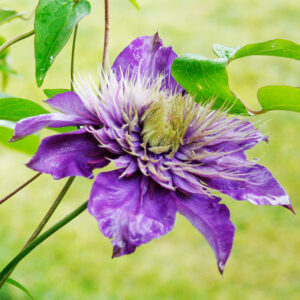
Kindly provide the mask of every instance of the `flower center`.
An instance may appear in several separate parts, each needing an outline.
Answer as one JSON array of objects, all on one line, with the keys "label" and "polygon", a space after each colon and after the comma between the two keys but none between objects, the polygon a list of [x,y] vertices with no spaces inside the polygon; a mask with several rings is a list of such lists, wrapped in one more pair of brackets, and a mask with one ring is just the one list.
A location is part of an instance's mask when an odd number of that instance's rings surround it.
[{"label": "flower center", "polygon": [[168,97],[167,99],[160,99],[159,101],[155,101],[147,110],[142,117],[143,125],[143,129],[142,133],[144,142],[150,145],[148,149],[152,152],[159,154],[160,153],[169,152],[172,157],[178,149],[183,143],[183,139],[190,123],[195,115],[195,104],[193,100],[190,96],[173,95]]}]

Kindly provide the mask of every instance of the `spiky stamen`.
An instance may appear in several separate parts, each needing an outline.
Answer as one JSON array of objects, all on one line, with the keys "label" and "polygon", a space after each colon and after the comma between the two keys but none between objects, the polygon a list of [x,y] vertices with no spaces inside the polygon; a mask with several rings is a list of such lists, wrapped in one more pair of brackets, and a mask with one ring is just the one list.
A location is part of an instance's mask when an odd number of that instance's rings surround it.
[{"label": "spiky stamen", "polygon": [[183,139],[189,125],[193,119],[196,113],[196,105],[191,96],[171,95],[166,99],[156,99],[142,117],[143,125],[143,129],[142,133],[144,142],[150,145],[149,150],[150,151],[158,154],[166,152],[170,152],[170,157],[172,157],[183,143]]}]

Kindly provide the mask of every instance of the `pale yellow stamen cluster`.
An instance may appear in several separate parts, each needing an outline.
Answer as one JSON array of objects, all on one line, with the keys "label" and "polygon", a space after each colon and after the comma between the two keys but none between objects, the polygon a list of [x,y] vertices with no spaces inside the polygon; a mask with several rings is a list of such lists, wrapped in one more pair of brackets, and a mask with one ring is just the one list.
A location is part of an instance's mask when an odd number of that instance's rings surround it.
[{"label": "pale yellow stamen cluster", "polygon": [[142,132],[144,143],[149,145],[148,150],[157,154],[166,152],[170,152],[171,157],[178,150],[179,146],[183,143],[183,139],[187,130],[197,111],[195,102],[193,100],[190,96],[174,95],[170,95],[166,98],[156,99],[146,111],[142,117],[143,125],[143,130]]}]

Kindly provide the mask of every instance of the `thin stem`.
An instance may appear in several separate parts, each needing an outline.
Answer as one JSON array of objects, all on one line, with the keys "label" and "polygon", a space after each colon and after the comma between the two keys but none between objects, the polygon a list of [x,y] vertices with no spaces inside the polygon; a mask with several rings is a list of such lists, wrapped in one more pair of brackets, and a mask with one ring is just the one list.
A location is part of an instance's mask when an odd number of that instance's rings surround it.
[{"label": "thin stem", "polygon": [[[54,202],[42,220],[28,240],[22,249],[23,250],[36,238],[45,226],[64,197],[73,182],[75,178],[76,177],[70,177],[59,194]],[[3,278],[0,282],[0,289],[13,271],[15,267],[13,267]]]},{"label": "thin stem", "polygon": [[9,194],[0,200],[0,205],[6,201],[20,191],[24,188],[29,184],[39,177],[42,173],[38,173],[35,175],[27,181],[21,185]]},{"label": "thin stem", "polygon": [[19,35],[7,41],[2,45],[0,47],[0,54],[9,47],[15,43],[20,41],[28,37],[32,36],[35,32],[34,28],[33,30],[30,31]]},{"label": "thin stem", "polygon": [[34,249],[45,240],[57,231],[79,215],[80,214],[87,208],[87,205],[88,201],[86,201],[80,206],[75,210],[60,221],[50,228],[45,232],[33,241],[24,249],[13,259],[9,262],[5,268],[1,271],[0,276],[0,280],[2,281],[9,272],[26,256]]},{"label": "thin stem", "polygon": [[76,177],[70,177],[67,181],[63,188],[60,192],[56,199],[44,217],[40,223],[31,236],[26,243],[24,247],[24,248],[34,240],[39,234],[45,226],[51,217],[69,189],[73,182],[75,178]]},{"label": "thin stem", "polygon": [[73,38],[72,50],[71,59],[71,72],[70,76],[71,80],[71,91],[74,91],[74,66],[75,52],[76,42],[78,27],[78,23],[75,27]]},{"label": "thin stem", "polygon": [[109,0],[104,0],[105,4],[105,25],[104,40],[103,55],[102,66],[102,70],[105,71],[107,67],[108,63],[108,55],[109,37],[109,32],[110,28],[109,19]]}]

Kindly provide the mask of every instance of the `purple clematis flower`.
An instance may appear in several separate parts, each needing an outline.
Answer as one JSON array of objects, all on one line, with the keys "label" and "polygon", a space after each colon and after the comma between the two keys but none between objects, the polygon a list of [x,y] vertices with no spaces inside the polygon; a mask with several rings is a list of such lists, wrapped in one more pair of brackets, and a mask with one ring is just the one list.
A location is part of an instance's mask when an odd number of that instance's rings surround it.
[{"label": "purple clematis flower", "polygon": [[26,118],[17,123],[13,140],[20,139],[45,127],[81,126],[78,130],[44,138],[37,152],[27,165],[34,170],[50,174],[57,180],[69,176],[82,176],[93,179],[93,169],[104,167],[112,161],[117,169],[99,174],[95,179],[89,199],[88,210],[96,219],[102,233],[113,241],[113,258],[134,252],[137,247],[167,233],[173,228],[177,211],[183,215],[201,232],[215,252],[219,269],[222,273],[232,248],[235,229],[230,219],[229,210],[224,204],[220,204],[220,198],[211,194],[210,190],[214,189],[228,195],[237,200],[246,200],[257,205],[279,205],[292,209],[288,195],[266,168],[253,162],[247,161],[244,151],[267,139],[246,120],[230,117],[226,112],[211,110],[211,105],[197,105],[191,96],[183,92],[170,74],[170,67],[177,54],[170,48],[163,47],[161,39],[156,35],[137,38],[120,53],[108,75],[101,75],[101,92],[82,82],[77,82],[76,92],[67,92],[55,96],[46,102],[60,112]]}]

